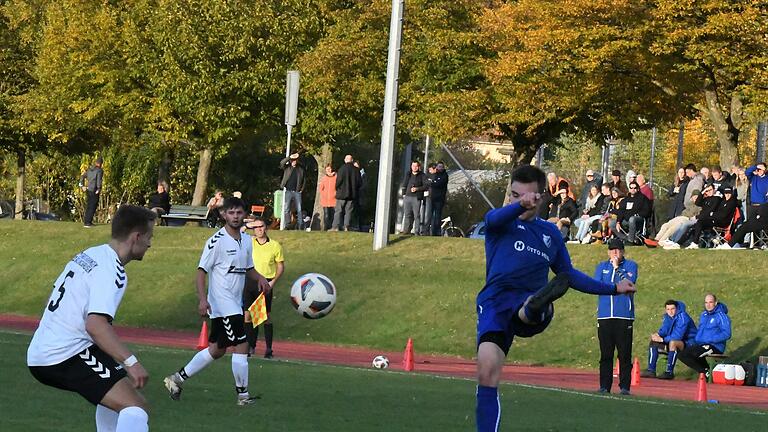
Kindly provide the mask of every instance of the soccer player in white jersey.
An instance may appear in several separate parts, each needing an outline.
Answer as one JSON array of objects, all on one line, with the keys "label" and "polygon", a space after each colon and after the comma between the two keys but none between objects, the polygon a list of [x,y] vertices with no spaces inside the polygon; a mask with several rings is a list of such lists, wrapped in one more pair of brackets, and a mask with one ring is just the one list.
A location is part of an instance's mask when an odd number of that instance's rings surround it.
[{"label": "soccer player in white jersey", "polygon": [[[232,370],[234,377],[238,405],[249,405],[255,400],[248,393],[248,366],[247,359],[248,345],[245,334],[242,301],[242,294],[247,276],[257,282],[261,290],[269,291],[269,282],[254,269],[252,257],[252,243],[249,235],[240,231],[245,214],[245,205],[241,199],[232,197],[225,200],[220,212],[226,224],[205,242],[197,271],[197,292],[199,300],[199,312],[202,317],[211,316],[211,326],[208,348],[198,352],[188,364],[175,373],[165,378],[164,383],[173,400],[179,400],[182,389],[182,383],[225,354],[228,346],[235,346],[232,357]],[[206,275],[208,280],[208,288],[206,296]]]},{"label": "soccer player in white jersey", "polygon": [[27,352],[27,363],[33,376],[45,385],[78,393],[96,406],[96,431],[148,431],[147,403],[137,389],[141,389],[148,380],[147,372],[135,356],[120,340],[111,325],[127,287],[127,277],[124,266],[132,260],[141,260],[151,243],[156,215],[146,208],[127,205],[120,207],[113,218],[110,243],[89,248],[75,256],[66,266],[55,282],[51,296]]}]

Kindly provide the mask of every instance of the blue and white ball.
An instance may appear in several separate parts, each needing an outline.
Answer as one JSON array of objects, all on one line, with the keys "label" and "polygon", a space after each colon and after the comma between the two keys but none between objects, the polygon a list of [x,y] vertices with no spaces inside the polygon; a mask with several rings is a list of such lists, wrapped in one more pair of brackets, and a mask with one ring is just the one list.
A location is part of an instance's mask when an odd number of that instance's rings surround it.
[{"label": "blue and white ball", "polygon": [[309,319],[319,319],[329,314],[335,306],[336,302],[336,289],[333,283],[328,277],[318,273],[309,273],[299,277],[293,284],[291,290],[291,302],[299,314]]}]

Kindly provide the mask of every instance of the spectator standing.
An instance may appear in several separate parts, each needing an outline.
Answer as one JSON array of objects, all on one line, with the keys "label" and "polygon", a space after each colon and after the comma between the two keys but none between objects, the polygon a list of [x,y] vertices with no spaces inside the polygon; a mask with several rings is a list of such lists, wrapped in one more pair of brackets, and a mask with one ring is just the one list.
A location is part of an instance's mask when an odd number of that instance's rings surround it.
[{"label": "spectator standing", "polygon": [[[253,229],[252,241],[253,245],[252,257],[255,269],[260,274],[268,281],[269,289],[264,291],[267,314],[267,320],[263,323],[266,348],[264,358],[269,359],[273,358],[273,325],[271,312],[274,288],[278,280],[284,272],[284,256],[282,246],[275,240],[270,238],[267,233],[268,228],[264,220],[260,217],[256,217],[247,227]],[[257,283],[247,278],[243,294],[243,309],[247,311],[261,292]],[[250,357],[254,352],[258,337],[258,327],[254,327],[251,323],[251,318],[248,312],[244,312],[245,320],[245,330],[249,348],[247,353]]]},{"label": "spectator standing", "polygon": [[747,207],[747,215],[746,220],[737,230],[729,243],[718,246],[717,249],[730,249],[735,246],[740,247],[748,233],[758,233],[759,231],[768,229],[768,175],[766,175],[766,164],[761,162],[748,168],[745,172],[746,177],[750,180],[749,197],[749,204]]},{"label": "spectator standing", "polygon": [[170,199],[166,184],[163,182],[158,182],[156,192],[150,195],[148,202],[148,208],[155,213],[157,217],[156,221],[160,222],[160,216],[167,214],[170,210]]},{"label": "spectator standing", "polygon": [[631,169],[627,171],[626,178],[626,184],[628,185],[635,181],[636,181],[637,175],[634,170],[631,170]]},{"label": "spectator standing", "polygon": [[707,294],[705,298],[704,309],[700,316],[698,328],[694,343],[687,347],[681,352],[679,357],[682,362],[698,373],[705,373],[709,378],[710,371],[706,356],[713,354],[724,354],[727,342],[731,337],[731,324],[726,304],[718,302],[715,294]]},{"label": "spectator standing", "polygon": [[681,215],[687,204],[685,200],[687,186],[690,179],[687,176],[684,168],[679,168],[677,174],[673,183],[668,190],[667,195],[672,202],[670,203],[667,220],[670,220]]},{"label": "spectator standing", "polygon": [[641,373],[641,377],[656,378],[656,371],[657,363],[660,353],[667,353],[667,363],[665,372],[657,378],[670,380],[674,378],[674,369],[676,364],[678,353],[682,352],[686,347],[694,344],[697,331],[696,326],[686,310],[686,306],[682,301],[668,300],[665,304],[665,312],[661,326],[657,332],[651,335],[649,345],[649,356],[647,369]]},{"label": "spectator standing", "polygon": [[348,231],[352,220],[355,207],[355,201],[357,200],[360,187],[362,181],[360,172],[354,165],[354,160],[352,155],[347,154],[344,159],[344,164],[337,173],[336,180],[336,206],[334,212],[333,224],[330,231],[338,231],[341,229]]},{"label": "spectator standing", "polygon": [[736,166],[734,168],[734,173],[731,174],[733,181],[733,186],[736,194],[736,198],[741,201],[742,209],[742,215],[746,218],[747,208],[749,204],[748,199],[748,194],[750,182],[746,175],[744,168]]},{"label": "spectator standing", "polygon": [[700,173],[702,176],[704,183],[710,183],[712,182],[712,178],[710,169],[707,167],[703,167],[700,169]]},{"label": "spectator standing", "polygon": [[283,212],[284,226],[286,230],[291,220],[291,205],[295,203],[296,213],[297,229],[302,230],[304,226],[302,211],[302,192],[305,185],[305,169],[299,161],[299,154],[295,153],[280,161],[280,165],[283,170],[283,176],[280,185],[285,191],[283,198],[284,214]]},{"label": "spectator standing", "polygon": [[137,390],[143,388],[148,379],[148,373],[136,357],[120,339],[111,325],[127,288],[127,276],[124,266],[133,260],[141,261],[151,244],[155,214],[141,207],[125,205],[118,209],[112,221],[111,239],[109,243],[89,248],[75,256],[66,266],[55,282],[52,294],[27,351],[27,364],[32,375],[43,384],[60,389],[75,392],[96,406],[96,430],[121,432],[148,431],[148,408],[146,400]]},{"label": "spectator standing", "polygon": [[612,188],[617,188],[621,192],[622,196],[626,196],[628,193],[628,189],[626,184],[621,179],[621,171],[617,169],[614,169],[611,174],[611,178]]},{"label": "spectator standing", "polygon": [[732,178],[729,173],[723,172],[720,166],[717,165],[712,168],[711,173],[711,181],[716,190],[720,191],[719,190],[724,187],[733,187],[734,183]]},{"label": "spectator standing", "polygon": [[220,212],[225,200],[223,194],[222,190],[216,190],[213,197],[209,200],[207,204],[208,212],[208,216],[207,220],[210,227],[216,227],[221,219],[221,215]]},{"label": "spectator standing", "polygon": [[645,178],[643,174],[638,174],[636,178],[637,183],[640,187],[640,192],[650,201],[652,206],[654,199],[654,194],[651,185],[647,183]]},{"label": "spectator standing", "polygon": [[[619,388],[622,395],[630,395],[633,324],[635,317],[634,292],[622,294],[613,293],[599,296],[597,313],[598,327],[598,336],[600,348],[600,393],[610,393],[613,379],[612,370],[614,352],[618,353],[620,375],[619,380]],[[595,270],[594,278],[604,283],[611,284],[616,284],[623,280],[627,280],[635,284],[638,277],[638,267],[636,262],[626,259],[624,255],[624,242],[615,238],[608,241],[608,250],[609,260],[599,263]]]},{"label": "spectator standing", "polygon": [[361,231],[366,232],[371,227],[367,228],[363,227],[363,209],[366,205],[368,177],[364,168],[360,164],[358,160],[353,161],[354,166],[360,172],[360,183],[358,190],[357,197],[354,202],[354,217],[355,225],[352,225],[356,231]]},{"label": "spectator standing", "polygon": [[86,209],[84,215],[84,227],[92,227],[94,218],[98,205],[99,198],[102,190],[103,180],[103,158],[100,156],[95,159],[94,164],[85,171],[81,176],[78,184],[87,195]]},{"label": "spectator standing", "polygon": [[428,186],[424,193],[424,198],[420,210],[421,236],[427,236],[431,235],[432,216],[432,185],[436,169],[436,164],[435,163],[428,165],[426,176]]},{"label": "spectator standing", "polygon": [[[512,171],[510,182],[511,204],[490,211],[485,215],[486,231],[485,240],[487,267],[486,284],[477,296],[477,361],[476,426],[478,432],[499,431],[501,412],[498,385],[504,363],[515,337],[532,337],[546,330],[554,316],[553,302],[565,295],[569,286],[586,293],[598,295],[634,292],[635,286],[625,279],[616,284],[600,282],[573,268],[568,251],[554,226],[536,217],[541,203],[546,181],[544,173],[534,166],[524,165]],[[555,277],[548,281],[549,270],[555,272]]]},{"label": "spectator standing", "polygon": [[421,164],[417,161],[412,161],[410,170],[406,175],[403,182],[405,189],[403,204],[404,213],[402,234],[410,234],[413,227],[416,234],[420,234],[419,211],[420,205],[424,198],[424,191],[429,187],[426,175],[421,170]]},{"label": "spectator standing", "polygon": [[436,165],[435,172],[431,183],[430,194],[432,203],[431,220],[431,235],[436,236],[440,236],[440,230],[442,218],[442,213],[447,197],[447,190],[449,177],[445,169],[445,165],[442,161],[438,161]]},{"label": "spectator standing", "polygon": [[325,174],[321,180],[319,185],[321,206],[323,207],[323,229],[327,231],[331,228],[334,217],[334,211],[336,204],[336,183],[337,175],[335,171],[334,172],[330,163],[325,168]]},{"label": "spectator standing", "polygon": [[704,191],[704,176],[697,172],[695,164],[689,163],[685,168],[686,176],[688,177],[689,181],[686,189],[684,201],[682,202],[686,203],[690,201],[690,196],[693,190]]},{"label": "spectator standing", "polygon": [[[245,205],[241,199],[232,197],[226,199],[222,207],[222,216],[226,224],[205,242],[197,270],[196,289],[199,302],[197,311],[202,318],[210,317],[211,325],[208,348],[200,351],[182,368],[164,379],[165,386],[172,400],[179,400],[184,382],[224,355],[230,346],[234,347],[231,363],[237,397],[237,406],[250,405],[256,400],[248,392],[249,375],[247,358],[248,348],[244,325],[243,301],[243,290],[246,278],[250,278],[256,281],[260,290],[269,291],[271,287],[265,278],[254,270],[252,255],[252,243],[249,235],[240,231],[245,214]],[[206,278],[208,282],[206,295]]]},{"label": "spectator standing", "polygon": [[581,193],[577,202],[578,203],[578,207],[584,214],[585,208],[585,204],[590,194],[590,191],[593,186],[599,191],[602,184],[603,179],[601,175],[595,173],[592,169],[588,169],[585,174],[586,181],[582,189]]}]

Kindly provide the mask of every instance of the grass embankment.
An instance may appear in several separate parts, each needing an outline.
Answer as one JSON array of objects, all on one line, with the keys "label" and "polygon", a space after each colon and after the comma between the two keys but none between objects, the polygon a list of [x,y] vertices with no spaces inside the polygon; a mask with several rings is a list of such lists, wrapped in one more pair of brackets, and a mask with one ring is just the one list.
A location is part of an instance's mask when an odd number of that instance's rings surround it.
[{"label": "grass embankment", "polygon": [[[474,298],[484,282],[484,252],[482,240],[415,237],[395,240],[385,251],[373,252],[371,235],[354,233],[272,232],[273,237],[282,243],[286,252],[286,273],[276,289],[273,317],[276,323],[276,338],[373,347],[389,350],[401,350],[409,336],[414,339],[416,352],[444,353],[470,357],[474,354],[475,323]],[[640,264],[638,291],[636,298],[635,353],[643,363],[649,334],[658,328],[665,299],[672,298],[685,301],[697,322],[705,292],[713,291],[729,306],[734,335],[727,348],[734,362],[768,353],[765,326],[768,316],[765,276],[767,253],[760,251],[671,251],[629,248],[626,255]],[[118,324],[156,328],[199,329],[194,282],[195,271],[203,243],[214,231],[195,227],[177,228],[159,227],[144,261],[127,265],[130,285],[117,317]],[[57,275],[72,256],[88,246],[108,241],[109,226],[86,229],[76,223],[52,222],[1,221],[0,226],[0,312],[39,316]],[[596,297],[571,291],[556,304],[556,319],[546,333],[531,339],[517,339],[509,358],[518,362],[597,367],[598,353],[595,319]],[[307,271],[327,274],[339,289],[339,301],[333,313],[324,319],[312,321],[299,317],[287,299],[291,281]],[[598,261],[607,258],[605,247],[576,245],[569,247],[575,266],[591,275]]]},{"label": "grass embankment", "polygon": [[[141,346],[131,347],[150,374],[150,380],[143,391],[151,407],[149,428],[153,431],[195,431],[228,430],[339,432],[396,431],[465,431],[474,429],[475,384],[472,380],[452,379],[416,374],[328,366],[250,358],[250,392],[262,396],[254,406],[236,407],[229,359],[225,358],[216,362],[185,384],[181,401],[170,401],[161,380],[163,375],[177,369],[189,360],[191,351]],[[582,431],[605,430],[642,431],[658,429],[659,419],[673,418],[687,430],[724,430],[755,431],[764,430],[765,415],[716,405],[641,399],[637,397],[620,398],[533,388],[514,385],[501,385],[503,413],[502,426],[504,430],[527,431]],[[0,406],[9,407],[0,418],[0,430],[10,432],[57,431],[61,432],[93,430],[94,408],[78,395],[46,387],[34,380],[25,366],[25,354],[29,336],[0,332],[0,390]]]}]

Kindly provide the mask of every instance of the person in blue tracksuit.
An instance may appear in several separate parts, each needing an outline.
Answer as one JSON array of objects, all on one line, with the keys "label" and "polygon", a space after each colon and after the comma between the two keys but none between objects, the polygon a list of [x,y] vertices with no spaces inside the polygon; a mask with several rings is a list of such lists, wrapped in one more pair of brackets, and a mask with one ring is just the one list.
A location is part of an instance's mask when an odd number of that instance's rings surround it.
[{"label": "person in blue tracksuit", "polygon": [[706,294],[704,303],[705,309],[700,316],[699,324],[694,343],[683,350],[680,354],[680,360],[685,364],[699,373],[704,373],[709,376],[709,366],[706,356],[713,354],[721,354],[725,352],[726,343],[731,337],[732,333],[730,320],[727,306],[723,303],[719,303],[714,294]]},{"label": "person in blue tracksuit", "polygon": [[[553,302],[565,294],[569,286],[583,292],[594,294],[615,294],[635,291],[634,285],[628,280],[612,283],[600,282],[573,268],[565,243],[556,226],[537,217],[546,183],[545,174],[537,167],[526,165],[513,170],[510,181],[510,205],[487,212],[485,219],[486,283],[477,296],[477,385],[476,425],[479,432],[498,431],[501,411],[497,389],[503,365],[515,336],[531,337],[545,330],[554,316]],[[557,275],[548,282],[550,268]]]},{"label": "person in blue tracksuit", "polygon": [[647,369],[641,373],[641,377],[656,378],[656,365],[660,353],[667,352],[667,364],[665,372],[657,377],[661,379],[674,379],[674,369],[678,354],[686,348],[694,344],[697,331],[695,323],[687,312],[685,302],[670,299],[665,304],[665,311],[662,324],[657,333],[652,334],[649,346],[649,356]]},{"label": "person in blue tracksuit", "polygon": [[[612,364],[614,357],[614,352],[617,352],[620,366],[619,383],[620,393],[624,395],[630,394],[632,346],[634,316],[634,293],[619,294],[613,293],[606,295],[600,295],[598,299],[597,317],[598,321],[598,336],[600,348],[600,382],[599,393],[610,393],[613,379],[612,372]],[[594,278],[605,283],[617,283],[622,280],[628,280],[635,284],[638,276],[638,268],[637,263],[624,257],[624,243],[621,239],[615,238],[608,241],[608,248],[609,260],[600,262],[595,269]]]}]

